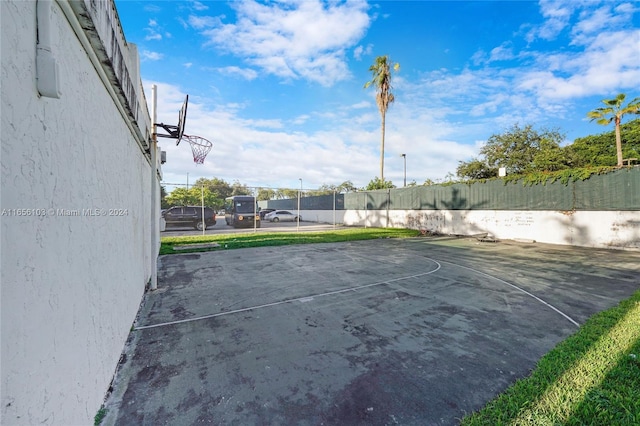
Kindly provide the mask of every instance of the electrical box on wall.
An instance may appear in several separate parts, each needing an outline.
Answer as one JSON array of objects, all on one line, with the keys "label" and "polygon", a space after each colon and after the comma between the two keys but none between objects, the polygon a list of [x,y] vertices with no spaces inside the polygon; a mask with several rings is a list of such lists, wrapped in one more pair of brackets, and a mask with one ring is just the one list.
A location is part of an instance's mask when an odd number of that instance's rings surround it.
[{"label": "electrical box on wall", "polygon": [[58,64],[51,51],[42,47],[38,47],[37,50],[36,62],[37,74],[37,89],[41,96],[59,99],[61,95],[59,77],[59,69]]}]

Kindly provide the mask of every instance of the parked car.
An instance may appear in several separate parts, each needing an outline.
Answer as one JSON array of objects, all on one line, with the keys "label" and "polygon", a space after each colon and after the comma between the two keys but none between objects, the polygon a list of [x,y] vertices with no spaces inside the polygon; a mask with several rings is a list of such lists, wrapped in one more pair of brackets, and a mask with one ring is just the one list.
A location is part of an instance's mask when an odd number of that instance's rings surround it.
[{"label": "parked car", "polygon": [[260,210],[259,214],[261,218],[261,219],[265,219],[265,217],[267,214],[272,212],[276,210],[275,209],[271,209],[268,208]]},{"label": "parked car", "polygon": [[[265,215],[265,219],[271,222],[288,221],[297,221],[298,215],[290,212],[291,211],[280,210],[276,210]],[[300,216],[300,222],[302,219]]]},{"label": "parked car", "polygon": [[162,215],[165,220],[167,227],[193,227],[200,231],[216,224],[216,213],[212,208],[206,207],[204,209],[204,222],[202,216],[202,206],[174,206],[163,212]]}]

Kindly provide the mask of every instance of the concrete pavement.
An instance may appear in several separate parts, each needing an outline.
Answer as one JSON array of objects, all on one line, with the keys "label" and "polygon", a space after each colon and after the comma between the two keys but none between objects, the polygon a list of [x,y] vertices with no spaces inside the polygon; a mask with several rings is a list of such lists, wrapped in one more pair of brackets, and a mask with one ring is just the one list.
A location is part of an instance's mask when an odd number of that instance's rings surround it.
[{"label": "concrete pavement", "polygon": [[520,377],[528,376],[539,358],[572,333],[592,314],[613,306],[639,288],[639,252],[600,250],[514,242],[480,243],[474,239],[445,238],[387,239],[347,243],[273,247],[163,256],[160,261],[158,290],[147,294],[105,407],[109,410],[103,424],[170,425],[212,424],[221,425],[454,425],[467,413],[478,409]]}]

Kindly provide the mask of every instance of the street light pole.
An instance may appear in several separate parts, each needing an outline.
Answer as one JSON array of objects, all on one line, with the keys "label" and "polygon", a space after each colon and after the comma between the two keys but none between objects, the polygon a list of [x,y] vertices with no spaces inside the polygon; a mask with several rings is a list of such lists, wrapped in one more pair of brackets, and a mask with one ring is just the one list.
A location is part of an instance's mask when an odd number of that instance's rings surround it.
[{"label": "street light pole", "polygon": [[404,153],[400,155],[403,157],[404,163],[404,187],[406,187],[406,153],[405,155]]},{"label": "street light pole", "polygon": [[298,193],[298,203],[297,222],[297,231],[299,231],[300,219],[300,203],[302,188],[302,178],[299,178],[300,182],[300,189]]}]

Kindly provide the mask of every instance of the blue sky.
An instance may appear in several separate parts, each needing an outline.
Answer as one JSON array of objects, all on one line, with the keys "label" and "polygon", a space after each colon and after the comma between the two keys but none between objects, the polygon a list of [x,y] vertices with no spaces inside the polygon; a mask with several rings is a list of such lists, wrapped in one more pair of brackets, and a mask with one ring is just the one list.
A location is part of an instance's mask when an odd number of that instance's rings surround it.
[{"label": "blue sky", "polygon": [[163,167],[165,183],[185,183],[201,177],[238,181],[249,186],[299,188],[301,177],[305,190],[348,181],[361,188],[380,173],[380,115],[375,102],[375,90],[362,88],[371,76],[368,69],[378,55],[387,55],[401,67],[393,77],[393,90],[396,100],[387,111],[385,149],[385,178],[402,187],[404,163],[401,154],[406,154],[407,182],[442,181],[461,162],[477,156],[480,146],[491,136],[516,124],[561,129],[568,141],[609,130],[588,121],[585,113],[600,106],[600,101],[624,92],[629,99],[640,95],[640,3],[633,1],[570,0],[566,1],[315,1],[145,1],[115,0],[126,40],[138,46],[146,97],[150,103],[152,83],[158,85],[158,122],[177,124],[178,111],[187,93],[190,99],[185,133],[206,138],[215,144],[203,165],[194,165],[189,145],[168,139],[158,139],[169,160]]}]

